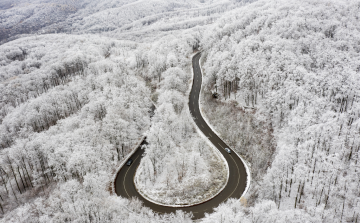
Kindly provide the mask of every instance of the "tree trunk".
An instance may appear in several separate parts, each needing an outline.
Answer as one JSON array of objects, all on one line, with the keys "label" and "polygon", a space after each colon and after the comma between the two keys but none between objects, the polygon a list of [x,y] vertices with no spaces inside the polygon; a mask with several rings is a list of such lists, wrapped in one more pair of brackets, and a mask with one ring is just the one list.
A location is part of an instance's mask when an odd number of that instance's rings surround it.
[{"label": "tree trunk", "polygon": [[[8,195],[9,193],[7,187],[6,182],[4,178],[2,173],[0,173],[0,175],[2,180],[7,193]],[[3,171],[2,168],[1,170]]]},{"label": "tree trunk", "polygon": [[278,209],[280,208],[281,198],[281,193],[283,184],[282,186],[282,183],[284,182],[281,181],[279,193],[279,200]]},{"label": "tree trunk", "polygon": [[24,189],[24,191],[26,187],[23,179],[20,172],[20,168],[21,167],[17,166],[17,170],[22,183]]},{"label": "tree trunk", "polygon": [[344,200],[342,210],[340,222],[342,222],[342,219],[344,210],[345,198]]},{"label": "tree trunk", "polygon": [[30,183],[31,187],[33,187],[30,176],[29,175],[26,165],[25,160],[24,162],[24,157],[23,160],[23,165],[25,169],[29,183]]},{"label": "tree trunk", "polygon": [[21,195],[22,193],[22,192],[17,181],[17,178],[15,173],[11,164],[10,163],[10,168],[12,172],[16,182],[18,189],[20,193]]}]

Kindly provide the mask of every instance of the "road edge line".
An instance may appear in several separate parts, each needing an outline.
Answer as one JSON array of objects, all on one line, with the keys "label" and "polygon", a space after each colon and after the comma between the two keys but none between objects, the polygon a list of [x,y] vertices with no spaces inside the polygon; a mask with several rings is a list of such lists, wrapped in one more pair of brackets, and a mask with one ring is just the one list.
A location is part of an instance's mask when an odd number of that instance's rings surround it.
[{"label": "road edge line", "polygon": [[[240,199],[247,193],[250,187],[251,183],[251,174],[250,170],[249,165],[242,157],[242,156],[237,153],[233,148],[232,150],[240,159],[243,163],[245,167],[246,171],[248,177],[247,178],[246,187],[244,191],[240,197]],[[201,94],[202,96],[202,83],[201,85],[199,99],[199,109],[202,116],[204,120],[207,124],[212,130],[212,131],[216,133],[221,140],[230,147],[229,145],[230,145],[229,143],[222,139],[221,134],[218,133],[210,124],[208,118],[204,114],[202,111],[202,102],[201,104],[202,99]],[[203,76],[203,70],[200,59],[199,60],[199,65],[201,72],[203,78],[204,74]]]},{"label": "road edge line", "polygon": [[141,140],[135,145],[131,151],[118,166],[113,177],[112,182],[112,193],[115,194],[116,194],[116,185],[115,187],[117,177],[119,172],[125,164],[128,159],[136,152],[138,148],[144,140],[146,137],[147,136],[142,136]]}]

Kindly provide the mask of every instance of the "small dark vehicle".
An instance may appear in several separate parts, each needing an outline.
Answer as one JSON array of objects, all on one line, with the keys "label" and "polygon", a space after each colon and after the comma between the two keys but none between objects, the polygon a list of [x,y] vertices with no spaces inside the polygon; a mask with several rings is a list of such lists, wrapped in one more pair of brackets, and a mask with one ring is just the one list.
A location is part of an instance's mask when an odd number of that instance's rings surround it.
[{"label": "small dark vehicle", "polygon": [[219,94],[215,92],[212,94],[212,96],[215,100],[216,99],[219,97]]},{"label": "small dark vehicle", "polygon": [[127,166],[130,166],[132,164],[133,160],[131,159],[129,159],[126,163]]}]

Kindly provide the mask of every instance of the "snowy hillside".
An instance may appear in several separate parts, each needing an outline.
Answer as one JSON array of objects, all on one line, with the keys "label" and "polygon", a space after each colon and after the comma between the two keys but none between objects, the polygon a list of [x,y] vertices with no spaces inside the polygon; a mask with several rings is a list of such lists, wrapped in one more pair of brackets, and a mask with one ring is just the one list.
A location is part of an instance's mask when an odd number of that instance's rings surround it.
[{"label": "snowy hillside", "polygon": [[131,34],[133,30],[144,32],[145,27],[151,31],[158,30],[162,31],[169,30],[186,29],[198,25],[202,25],[211,22],[222,13],[249,1],[239,1],[239,2],[227,0],[220,1],[206,0],[195,1],[189,0],[178,2],[180,1],[149,0],[151,1],[135,0],[107,0],[103,1],[81,0],[77,1],[67,0],[18,0],[14,2],[5,2],[0,5],[4,10],[0,15],[0,44],[15,38],[19,38],[23,34],[65,33],[77,34],[92,33],[100,34],[122,39],[139,39],[139,33],[135,34]]},{"label": "snowy hillside", "polygon": [[[65,20],[70,15],[76,12],[81,6],[81,1],[65,0],[22,0],[8,1],[6,0],[0,4],[0,43],[13,39],[16,35],[21,34],[37,33],[41,29],[50,25],[58,23]],[[58,28],[51,31],[53,32],[59,30]]]},{"label": "snowy hillside", "polygon": [[[180,192],[190,193],[203,199],[216,193],[226,182],[225,165],[196,133],[188,114],[186,92],[190,83],[190,65],[188,57],[196,46],[198,37],[190,31],[179,37],[164,37],[154,44],[140,44],[128,41],[120,41],[94,35],[70,35],[62,34],[38,36],[23,38],[1,45],[1,123],[0,127],[2,152],[0,156],[1,174],[4,184],[0,192],[4,200],[1,205],[6,221],[26,221],[34,215],[18,216],[22,210],[32,210],[31,213],[40,212],[50,212],[58,218],[63,220],[71,214],[71,219],[81,219],[86,213],[86,209],[79,212],[67,212],[66,217],[58,207],[57,199],[64,200],[62,206],[66,209],[72,206],[63,192],[75,187],[78,194],[72,200],[76,203],[84,202],[88,205],[108,200],[112,209],[118,203],[128,202],[110,195],[113,175],[118,165],[146,132],[149,144],[143,164],[147,168],[154,168],[158,174],[140,176],[140,182],[149,178],[154,180],[153,188],[165,189],[162,176],[176,173],[175,159],[164,162],[168,157],[180,157],[184,160],[196,158],[198,163],[194,169],[193,163],[179,163],[184,172],[180,173],[185,180],[180,188],[171,180],[173,187],[167,189],[171,199]],[[152,103],[156,103],[158,107],[151,125],[163,128],[150,128],[150,108]],[[153,167],[146,162],[155,158],[159,162]],[[180,215],[161,216],[166,219],[190,216]],[[172,132],[167,139],[160,130]],[[101,211],[105,216],[107,207],[101,206]],[[148,216],[149,220],[159,220],[157,216]],[[40,206],[25,206],[37,201]],[[205,188],[208,195],[201,197]],[[200,170],[205,170],[201,176],[197,176]],[[117,218],[126,218],[122,212]],[[202,190],[194,185],[202,184]],[[133,205],[142,206],[135,200]],[[193,196],[183,196],[187,200]],[[162,160],[159,154],[165,154]],[[206,155],[199,154],[206,151]],[[144,213],[149,211],[143,208]]]},{"label": "snowy hillside", "polygon": [[[358,16],[360,12],[359,2],[353,1],[342,2],[332,1],[260,1],[222,18],[206,31],[205,37],[200,41],[206,54],[203,65],[206,75],[208,101],[212,94],[208,91],[219,92],[222,103],[204,102],[210,120],[230,143],[252,163],[252,167],[257,183],[253,183],[252,193],[247,197],[250,204],[258,203],[256,207],[274,209],[274,219],[280,219],[287,215],[291,218],[295,215],[303,215],[302,221],[331,222],[357,222],[360,208],[359,191],[359,136],[360,50],[360,25]],[[264,141],[260,136],[265,135],[270,128],[272,132],[274,143]],[[248,217],[250,221],[258,210],[251,208]],[[231,116],[235,122],[229,123],[220,114]],[[268,214],[257,217],[269,221]],[[240,219],[244,219],[240,211],[237,215]],[[275,152],[270,151],[275,142]],[[211,110],[218,103],[217,111]],[[218,216],[225,210],[219,209]],[[266,162],[259,164],[259,158]],[[229,208],[237,204],[229,204]]]},{"label": "snowy hillside", "polygon": [[[225,141],[251,165],[251,188],[240,200],[229,200],[215,208],[200,221],[205,222],[360,222],[359,112],[360,108],[360,3],[356,0],[272,0],[248,1],[226,0],[183,0],[106,0],[102,1],[84,0],[2,0],[0,4],[0,222],[191,222],[192,214],[180,211],[170,214],[155,213],[136,199],[126,199],[113,194],[114,176],[119,166],[144,136],[147,136],[147,144],[135,176],[138,189],[154,201],[169,205],[199,201],[216,193],[226,182],[226,164],[197,132],[188,108],[188,92],[191,85],[191,55],[198,50],[202,51],[201,65],[204,73],[201,103],[202,110],[209,122]],[[154,104],[157,108],[152,119],[149,111]]]},{"label": "snowy hillside", "polygon": [[[2,72],[7,74],[0,86],[2,104],[1,109],[1,173],[3,184],[1,195],[4,200],[1,207],[5,210],[10,210],[36,195],[43,196],[53,188],[73,180],[82,182],[91,175],[94,181],[99,177],[99,185],[106,192],[110,182],[102,179],[109,178],[117,163],[122,160],[147,129],[150,123],[149,110],[151,103],[148,96],[150,93],[144,81],[134,75],[129,76],[130,70],[126,61],[128,55],[122,53],[135,45],[94,36],[91,38],[78,36],[60,35],[45,36],[20,39],[0,47],[1,55],[5,55],[2,66]],[[19,52],[19,47],[27,53],[22,57],[12,57]]]}]

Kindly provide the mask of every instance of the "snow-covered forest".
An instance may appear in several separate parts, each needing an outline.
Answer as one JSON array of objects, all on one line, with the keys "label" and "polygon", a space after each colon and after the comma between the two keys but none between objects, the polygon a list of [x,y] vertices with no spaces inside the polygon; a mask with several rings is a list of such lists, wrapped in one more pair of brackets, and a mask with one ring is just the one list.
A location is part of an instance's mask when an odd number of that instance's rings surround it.
[{"label": "snow-covered forest", "polygon": [[[228,142],[251,162],[254,180],[252,189],[248,196],[248,203],[258,202],[255,206],[250,208],[249,221],[260,218],[257,208],[269,209],[269,218],[280,219],[286,216],[293,219],[300,215],[299,222],[359,222],[360,199],[359,198],[360,170],[358,161],[360,144],[359,137],[360,43],[359,2],[311,1],[261,1],[239,10],[221,19],[205,32],[202,44],[204,53],[203,66],[206,76],[206,93],[203,99],[204,110],[210,121]],[[217,220],[221,215],[229,220],[235,217],[222,213],[231,210],[232,206],[240,208],[238,204],[230,204],[218,209]],[[211,98],[212,92],[218,92],[220,98],[217,103]],[[233,117],[234,122],[224,121],[223,116]],[[272,135],[273,140],[266,140],[267,135]],[[236,214],[238,218],[242,219],[242,214]]]},{"label": "snow-covered forest", "polygon": [[1,123],[1,177],[2,181],[1,196],[3,200],[2,207],[6,210],[19,205],[34,197],[34,195],[45,196],[67,185],[90,180],[105,192],[109,191],[110,181],[105,179],[110,178],[118,162],[125,156],[148,128],[150,124],[149,109],[152,103],[148,96],[150,92],[143,80],[135,75],[131,75],[126,61],[129,56],[128,51],[136,46],[130,43],[111,40],[104,38],[61,35],[51,35],[40,37],[33,37],[17,40],[1,47],[3,77],[1,85],[2,110]]},{"label": "snow-covered forest", "polygon": [[[227,164],[220,158],[221,154],[216,153],[214,149],[208,146],[205,141],[197,134],[191,119],[187,103],[188,96],[187,86],[189,86],[190,74],[189,70],[184,71],[176,67],[173,68],[171,64],[177,64],[176,57],[172,57],[169,67],[162,75],[157,94],[157,107],[152,121],[150,130],[146,133],[149,144],[146,148],[146,154],[142,161],[137,173],[135,182],[139,191],[152,200],[167,205],[184,205],[188,204],[199,203],[215,195],[227,183]],[[152,79],[157,82],[157,76]]]},{"label": "snow-covered forest", "polygon": [[[52,214],[51,218],[44,217],[44,222],[55,218],[59,221],[74,220],[84,221],[87,217],[117,221],[146,218],[152,221],[175,219],[190,219],[190,215],[181,213],[161,216],[153,214],[149,209],[143,209],[138,201],[128,201],[111,194],[112,180],[117,166],[144,135],[148,136],[148,147],[144,161],[145,167],[157,173],[152,175],[141,175],[138,179],[153,179],[152,187],[166,189],[160,177],[178,172],[178,177],[171,179],[172,190],[167,189],[173,200],[180,198],[180,203],[199,201],[216,193],[226,182],[226,163],[197,135],[187,107],[187,95],[191,80],[189,57],[198,45],[199,33],[189,32],[179,37],[169,35],[160,39],[156,44],[140,44],[132,41],[120,40],[88,34],[84,35],[55,34],[22,38],[0,46],[1,56],[1,174],[3,186],[1,190],[1,208],[5,221],[28,222],[46,212]],[[122,213],[114,213],[108,209],[110,205],[115,211],[118,204],[129,207]],[[154,102],[158,108],[151,123],[149,110]],[[165,131],[172,131],[168,138],[164,138],[160,128],[149,128],[153,126],[163,126]],[[176,154],[183,160],[173,167],[173,158]],[[85,208],[78,210],[72,209],[82,203]],[[156,166],[149,166],[148,160],[156,161]],[[140,215],[132,216],[134,208]],[[180,187],[176,184],[179,180],[184,184]],[[161,161],[159,153],[166,155]],[[163,161],[171,156],[168,163]],[[176,196],[182,192],[183,198]],[[167,148],[166,154],[160,151]],[[103,202],[107,202],[108,206],[103,206]],[[23,215],[23,212],[34,214]],[[194,162],[187,162],[191,158]],[[201,176],[194,176],[201,172]]]},{"label": "snow-covered forest", "polygon": [[[226,165],[219,155],[198,133],[188,109],[188,96],[191,85],[191,57],[196,49],[202,51],[201,63],[204,74],[201,103],[203,113],[208,121],[226,142],[250,164],[252,180],[250,189],[242,200],[231,199],[215,208],[200,221],[207,222],[360,222],[359,134],[360,52],[360,3],[356,0],[304,0],[217,1],[113,0],[98,1],[82,0],[5,0],[0,2],[0,222],[192,222],[191,213],[159,214],[144,206],[138,200],[119,197],[112,193],[114,176],[119,166],[143,136],[147,136],[148,144],[136,175],[136,183],[139,189],[151,199],[165,204],[181,204],[199,201],[216,193],[226,181]],[[150,117],[151,105],[156,105],[154,117]]]},{"label": "snow-covered forest", "polygon": [[165,32],[188,29],[197,26],[205,25],[213,22],[225,12],[254,0],[223,0],[219,1],[209,0],[185,0],[181,1],[169,0],[152,0],[148,1],[138,0],[106,0],[102,1],[84,0],[4,0],[0,2],[0,10],[3,8],[7,10],[0,14],[0,44],[8,41],[28,35],[36,35],[50,33],[85,34],[97,34],[104,35],[118,39],[123,39],[136,40],[143,42],[145,38],[152,38],[157,37]]}]

